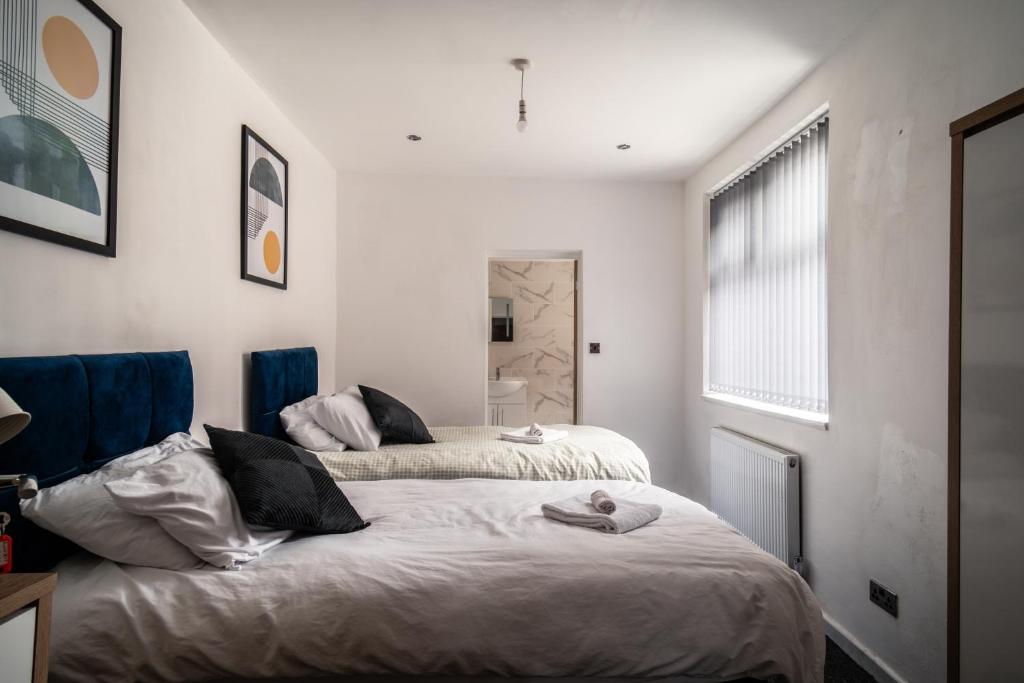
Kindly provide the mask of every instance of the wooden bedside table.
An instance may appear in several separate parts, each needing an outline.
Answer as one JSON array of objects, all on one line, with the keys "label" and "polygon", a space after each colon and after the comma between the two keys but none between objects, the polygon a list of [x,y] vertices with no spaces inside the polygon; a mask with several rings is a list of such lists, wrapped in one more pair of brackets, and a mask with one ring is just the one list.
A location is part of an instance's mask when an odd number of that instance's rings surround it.
[{"label": "wooden bedside table", "polygon": [[52,596],[57,583],[57,573],[13,573],[0,576],[0,678],[11,683],[46,683],[48,675],[48,656],[50,635]]}]

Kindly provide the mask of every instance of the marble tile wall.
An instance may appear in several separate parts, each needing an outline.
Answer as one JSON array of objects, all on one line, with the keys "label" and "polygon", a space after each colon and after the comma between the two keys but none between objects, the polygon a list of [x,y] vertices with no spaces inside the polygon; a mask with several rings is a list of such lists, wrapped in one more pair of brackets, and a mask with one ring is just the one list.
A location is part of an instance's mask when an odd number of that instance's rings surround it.
[{"label": "marble tile wall", "polygon": [[490,261],[489,296],[513,299],[514,341],[489,343],[488,355],[490,375],[500,366],[503,376],[525,377],[528,381],[527,394],[527,414],[529,421],[544,424],[573,423],[575,383],[574,370],[574,332],[575,326],[574,261]]}]

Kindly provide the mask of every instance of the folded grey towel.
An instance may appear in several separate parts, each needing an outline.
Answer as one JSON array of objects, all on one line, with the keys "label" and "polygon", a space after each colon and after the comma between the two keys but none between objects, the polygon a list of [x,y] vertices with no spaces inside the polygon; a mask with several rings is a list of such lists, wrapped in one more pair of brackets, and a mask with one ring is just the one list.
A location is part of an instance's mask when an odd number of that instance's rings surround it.
[{"label": "folded grey towel", "polygon": [[606,491],[602,490],[595,490],[590,497],[591,503],[596,510],[604,514],[613,514],[616,510],[616,503]]},{"label": "folded grey towel", "polygon": [[617,510],[611,514],[594,512],[590,500],[585,496],[578,496],[557,502],[542,504],[542,511],[544,516],[563,523],[595,529],[606,533],[623,534],[643,526],[657,519],[662,514],[662,509],[659,505],[638,503],[620,499],[617,503]]}]

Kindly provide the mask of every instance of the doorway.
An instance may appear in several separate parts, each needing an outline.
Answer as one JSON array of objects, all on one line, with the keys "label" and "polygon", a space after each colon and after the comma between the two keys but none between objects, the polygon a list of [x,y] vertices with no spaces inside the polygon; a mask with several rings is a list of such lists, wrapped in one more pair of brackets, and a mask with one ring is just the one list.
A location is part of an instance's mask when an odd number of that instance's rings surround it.
[{"label": "doorway", "polygon": [[1024,570],[1024,504],[1019,493],[1024,479],[1024,431],[1020,417],[1024,392],[1024,280],[1020,266],[1024,240],[1020,217],[1024,212],[1024,175],[1019,164],[1024,151],[1024,92],[1023,88],[950,124],[952,167],[949,371],[949,411],[947,621],[947,681],[959,682],[1024,680],[1024,664],[1016,651],[1020,639],[1017,616],[1024,605],[1024,592],[1019,579]]},{"label": "doorway", "polygon": [[487,423],[494,426],[521,427],[536,423],[544,425],[576,424],[578,413],[578,314],[578,258],[503,258],[493,257],[488,261],[488,360]]}]

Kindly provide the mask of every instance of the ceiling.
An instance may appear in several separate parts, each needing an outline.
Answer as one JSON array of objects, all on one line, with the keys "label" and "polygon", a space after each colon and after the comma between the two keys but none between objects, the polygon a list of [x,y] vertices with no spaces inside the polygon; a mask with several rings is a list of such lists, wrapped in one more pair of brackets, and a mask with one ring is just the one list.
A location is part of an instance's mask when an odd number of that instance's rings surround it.
[{"label": "ceiling", "polygon": [[[340,171],[473,176],[682,179],[758,117],[824,59],[878,7],[877,0],[185,0],[200,20]],[[529,131],[516,132],[520,74],[508,63],[519,56],[534,62],[526,77]],[[423,137],[418,143],[405,139],[411,132]],[[625,152],[615,148],[622,142],[633,146]]]}]

